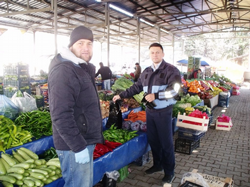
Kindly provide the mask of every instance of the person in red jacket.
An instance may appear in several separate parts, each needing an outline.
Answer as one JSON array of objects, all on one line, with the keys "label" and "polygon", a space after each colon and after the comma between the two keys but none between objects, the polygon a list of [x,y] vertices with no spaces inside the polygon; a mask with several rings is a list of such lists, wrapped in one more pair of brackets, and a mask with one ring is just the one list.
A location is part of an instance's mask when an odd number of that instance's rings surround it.
[{"label": "person in red jacket", "polygon": [[198,70],[194,70],[189,76],[188,79],[194,79],[198,78],[198,74],[202,72],[201,69],[196,69]]}]

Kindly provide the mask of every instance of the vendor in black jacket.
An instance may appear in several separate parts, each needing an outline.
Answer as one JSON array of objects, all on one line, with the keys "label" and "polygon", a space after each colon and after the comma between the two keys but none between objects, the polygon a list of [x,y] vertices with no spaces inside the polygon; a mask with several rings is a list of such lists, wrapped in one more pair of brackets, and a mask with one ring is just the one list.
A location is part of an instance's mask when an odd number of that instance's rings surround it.
[{"label": "vendor in black jacket", "polygon": [[160,171],[164,170],[165,175],[162,180],[162,183],[170,183],[173,181],[174,177],[175,159],[173,143],[172,118],[172,113],[173,105],[176,103],[175,96],[177,96],[179,91],[181,82],[181,78],[179,70],[174,66],[164,61],[163,57],[164,57],[163,47],[158,43],[152,43],[149,48],[150,56],[152,61],[152,65],[146,68],[139,77],[138,81],[125,91],[118,95],[114,96],[113,101],[123,98],[128,98],[143,91],[147,94],[143,100],[146,100],[146,115],[147,133],[148,141],[150,145],[152,151],[153,159],[153,166],[145,171],[146,174],[151,174]]},{"label": "vendor in black jacket", "polygon": [[50,112],[53,126],[53,140],[61,165],[62,175],[65,182],[65,187],[93,187],[93,153],[96,143],[104,143],[104,139],[102,133],[102,120],[99,99],[95,84],[95,68],[90,62],[93,52],[93,35],[91,30],[83,26],[79,26],[73,30],[70,36],[70,42],[69,47],[63,49],[61,53],[55,56],[50,65],[49,70],[48,82],[49,96],[49,102]]},{"label": "vendor in black jacket", "polygon": [[100,73],[101,75],[101,76],[103,83],[104,90],[110,90],[111,81],[112,75],[112,73],[109,67],[106,66],[105,67],[101,61],[99,64],[100,65],[100,69],[98,71],[95,75],[96,78]]}]

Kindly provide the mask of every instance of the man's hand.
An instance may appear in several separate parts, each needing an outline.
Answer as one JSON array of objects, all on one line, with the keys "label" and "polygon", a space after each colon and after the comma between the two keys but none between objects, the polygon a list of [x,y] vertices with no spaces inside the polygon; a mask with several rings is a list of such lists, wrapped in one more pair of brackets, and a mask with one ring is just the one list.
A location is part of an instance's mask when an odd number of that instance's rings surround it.
[{"label": "man's hand", "polygon": [[85,149],[77,153],[75,153],[75,159],[77,163],[84,164],[90,162],[90,158],[88,149],[86,147]]},{"label": "man's hand", "polygon": [[155,94],[153,93],[146,95],[145,98],[148,102],[151,102],[155,100]]},{"label": "man's hand", "polygon": [[115,101],[122,98],[118,95],[115,95],[113,98],[113,102],[117,102]]}]

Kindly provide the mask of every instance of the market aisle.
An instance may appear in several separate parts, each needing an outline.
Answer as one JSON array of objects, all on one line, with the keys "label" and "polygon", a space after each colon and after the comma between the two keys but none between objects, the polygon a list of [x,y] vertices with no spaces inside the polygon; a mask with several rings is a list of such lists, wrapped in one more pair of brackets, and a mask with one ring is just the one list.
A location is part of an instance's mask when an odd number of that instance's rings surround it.
[{"label": "market aisle", "polygon": [[[174,187],[178,187],[181,181],[183,174],[198,168],[198,172],[221,177],[231,177],[234,181],[234,187],[250,187],[250,141],[249,137],[250,131],[250,88],[246,89],[240,89],[240,95],[230,97],[229,108],[217,107],[213,110],[214,119],[223,113],[232,118],[233,126],[231,131],[219,131],[211,127],[203,138],[201,139],[200,146],[195,153],[188,155],[177,153],[175,154],[176,158],[176,166],[175,173],[176,177],[172,185]],[[129,165],[131,172],[125,180],[120,183],[117,183],[117,187],[157,187],[162,186],[161,181],[163,177],[163,172],[145,176],[144,171],[148,168],[152,166],[152,158],[149,163],[141,167],[134,164]],[[178,138],[176,133],[174,139]]]}]

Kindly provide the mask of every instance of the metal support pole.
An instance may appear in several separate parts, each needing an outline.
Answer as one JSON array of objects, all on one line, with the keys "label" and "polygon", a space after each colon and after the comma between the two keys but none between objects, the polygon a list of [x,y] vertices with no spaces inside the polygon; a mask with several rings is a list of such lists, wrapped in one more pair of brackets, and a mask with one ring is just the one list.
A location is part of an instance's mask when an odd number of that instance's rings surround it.
[{"label": "metal support pole", "polygon": [[138,62],[140,65],[140,47],[141,43],[140,30],[140,21],[138,17],[137,22],[137,28],[138,42]]},{"label": "metal support pole", "polygon": [[33,53],[34,57],[36,53],[36,36],[35,38],[36,31],[33,31]]},{"label": "metal support pole", "polygon": [[159,26],[158,28],[158,43],[160,43],[161,37],[161,31]]},{"label": "metal support pole", "polygon": [[52,0],[54,1],[50,3],[54,3],[54,32],[55,46],[55,55],[57,55],[57,0]]},{"label": "metal support pole", "polygon": [[110,20],[109,7],[109,3],[106,3],[105,6],[105,21],[107,29],[107,66],[110,67],[109,59],[110,53]]},{"label": "metal support pole", "polygon": [[174,51],[175,45],[175,41],[174,43],[175,38],[173,34],[172,37],[172,41],[173,55],[172,54],[173,58],[172,64],[174,65],[175,63],[174,59],[175,55]]}]

